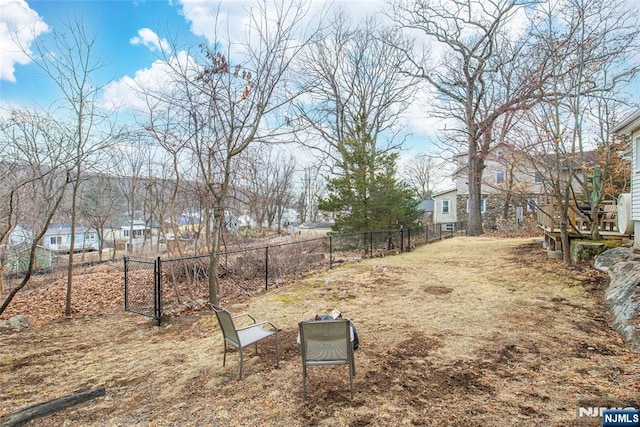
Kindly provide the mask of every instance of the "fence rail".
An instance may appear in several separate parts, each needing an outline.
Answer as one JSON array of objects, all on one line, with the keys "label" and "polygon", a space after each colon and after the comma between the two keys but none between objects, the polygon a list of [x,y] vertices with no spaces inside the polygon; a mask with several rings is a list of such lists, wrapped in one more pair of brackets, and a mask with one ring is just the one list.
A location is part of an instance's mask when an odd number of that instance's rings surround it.
[{"label": "fence rail", "polygon": [[[406,229],[363,232],[331,236],[259,247],[218,252],[218,300],[242,295],[249,296],[263,292],[271,287],[277,287],[304,274],[367,258],[410,251],[416,247],[465,232],[464,223],[448,223]],[[174,315],[204,306],[209,300],[209,277],[210,255],[205,255],[167,259],[143,260],[124,257],[125,310],[153,318],[159,326],[163,316]]]}]

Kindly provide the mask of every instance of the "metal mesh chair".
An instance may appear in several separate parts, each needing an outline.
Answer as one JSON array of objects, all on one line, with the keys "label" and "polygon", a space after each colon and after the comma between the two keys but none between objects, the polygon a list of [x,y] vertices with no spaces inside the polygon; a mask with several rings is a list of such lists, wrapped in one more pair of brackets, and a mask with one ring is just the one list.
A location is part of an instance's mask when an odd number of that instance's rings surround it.
[{"label": "metal mesh chair", "polygon": [[336,320],[316,321],[307,321],[299,322],[299,328],[302,358],[303,399],[306,400],[306,390],[307,366],[320,366],[345,364],[349,366],[349,383],[351,398],[353,400],[353,376],[355,376],[355,367],[353,347],[351,342],[350,321],[347,319],[340,319]]},{"label": "metal mesh chair", "polygon": [[[225,366],[227,349],[227,343],[239,350],[240,360],[238,376],[238,380],[242,379],[243,375],[243,348],[253,344],[255,347],[255,354],[258,355],[258,342],[271,336],[275,336],[275,350],[276,366],[279,366],[278,341],[278,329],[273,323],[265,321],[257,323],[254,317],[246,313],[232,316],[228,311],[223,308],[210,304],[211,308],[216,314],[223,336],[224,353],[223,358],[223,366]],[[241,317],[247,317],[251,319],[253,323],[249,326],[237,328],[233,320]]]}]

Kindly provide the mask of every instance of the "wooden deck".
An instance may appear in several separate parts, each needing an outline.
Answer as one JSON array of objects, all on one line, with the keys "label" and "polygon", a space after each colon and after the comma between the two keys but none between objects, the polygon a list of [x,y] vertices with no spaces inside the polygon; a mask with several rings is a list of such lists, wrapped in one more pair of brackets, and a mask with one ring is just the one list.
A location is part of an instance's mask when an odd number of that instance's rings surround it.
[{"label": "wooden deck", "polygon": [[[560,223],[560,217],[556,208],[554,205],[538,206],[538,224],[545,234],[545,242],[549,250],[561,250],[560,236],[561,232],[559,225]],[[621,239],[629,236],[618,231],[617,210],[617,205],[612,202],[602,203],[598,216],[600,235],[603,239]],[[590,238],[590,227],[591,223],[588,217],[582,215],[572,210],[569,213],[569,221],[574,226],[568,226],[569,238],[571,239]]]}]

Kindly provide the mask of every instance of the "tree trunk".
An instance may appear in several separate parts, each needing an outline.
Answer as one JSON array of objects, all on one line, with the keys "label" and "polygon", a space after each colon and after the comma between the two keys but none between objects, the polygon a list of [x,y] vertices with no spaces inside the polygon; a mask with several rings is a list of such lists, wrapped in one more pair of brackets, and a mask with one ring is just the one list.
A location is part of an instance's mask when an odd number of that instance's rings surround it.
[{"label": "tree trunk", "polygon": [[481,181],[482,173],[481,164],[478,160],[476,153],[470,151],[469,156],[469,169],[468,178],[469,200],[469,212],[467,228],[467,235],[472,236],[478,236],[483,234],[483,229],[481,209]]}]

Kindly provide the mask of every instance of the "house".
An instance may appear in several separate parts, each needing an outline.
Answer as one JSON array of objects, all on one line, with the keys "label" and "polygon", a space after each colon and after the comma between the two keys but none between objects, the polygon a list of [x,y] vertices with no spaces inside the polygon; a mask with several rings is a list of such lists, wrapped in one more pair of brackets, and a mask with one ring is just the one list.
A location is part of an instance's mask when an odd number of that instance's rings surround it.
[{"label": "house", "polygon": [[[27,271],[30,259],[31,251],[31,245],[27,243],[23,243],[21,244],[7,247],[5,255],[6,259],[4,265],[4,273],[22,273]],[[33,269],[36,270],[47,269],[52,267],[52,251],[48,249],[38,245],[35,250],[35,256]]]},{"label": "house", "polygon": [[309,237],[325,237],[332,229],[333,223],[325,222],[319,222],[315,223],[311,222],[307,222],[300,225],[298,229],[299,235]]},{"label": "house", "polygon": [[433,211],[433,224],[442,224],[444,230],[452,231],[455,223],[457,220],[457,215],[456,211],[457,205],[456,201],[457,193],[457,188],[452,188],[432,195],[434,204]]},{"label": "house", "polygon": [[[507,211],[507,220],[521,222],[529,218],[533,219],[535,207],[538,206],[545,193],[542,177],[532,163],[523,155],[511,146],[504,144],[499,144],[492,148],[485,160],[485,168],[483,173],[481,191],[481,208],[484,228],[496,229],[498,223],[504,216],[505,208]],[[447,221],[467,221],[469,210],[468,161],[468,153],[462,153],[454,157],[457,167],[453,175],[456,186],[455,193],[451,193],[452,189],[438,195],[437,199],[443,203],[449,200],[448,214],[443,213],[443,206],[437,204],[434,216],[441,215],[446,215]],[[443,222],[442,219],[434,219],[434,223]]]},{"label": "house", "polygon": [[630,210],[630,218],[634,240],[634,248],[640,249],[640,109],[624,119],[613,128],[612,132],[619,137],[623,137],[629,140],[632,152],[631,187],[629,206]]},{"label": "house", "polygon": [[33,240],[33,232],[30,225],[24,224],[17,224],[9,234],[7,243],[9,247],[13,247],[18,246],[22,244],[31,244]]},{"label": "house", "polygon": [[434,213],[435,201],[432,199],[428,199],[421,201],[417,208],[423,212],[421,219],[424,223],[433,223]]},{"label": "house", "polygon": [[[54,252],[69,252],[71,248],[72,235],[71,230],[71,224],[65,223],[51,223],[44,235],[42,241],[42,246]],[[75,227],[74,252],[99,250],[99,239],[97,231],[93,228],[83,226],[77,223]]]},{"label": "house", "polygon": [[157,243],[157,233],[158,229],[157,224],[150,224],[143,220],[137,219],[132,221],[127,220],[122,223],[120,230],[121,239],[126,241],[126,245],[135,248],[141,247],[146,243],[150,243],[152,244]]}]

